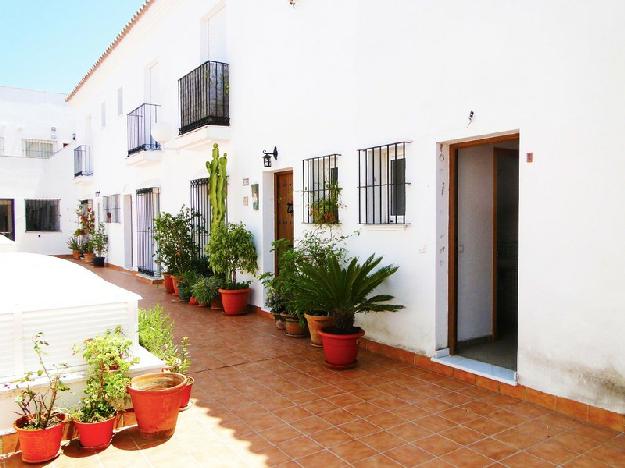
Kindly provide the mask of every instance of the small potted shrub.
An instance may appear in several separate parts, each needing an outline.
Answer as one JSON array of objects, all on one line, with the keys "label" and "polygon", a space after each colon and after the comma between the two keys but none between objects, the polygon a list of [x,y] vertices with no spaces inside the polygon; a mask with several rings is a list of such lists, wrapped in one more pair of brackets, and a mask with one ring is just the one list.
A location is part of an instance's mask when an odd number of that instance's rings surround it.
[{"label": "small potted shrub", "polygon": [[210,240],[207,246],[207,251],[210,265],[214,272],[225,276],[225,286],[219,289],[222,300],[225,315],[239,315],[246,312],[250,293],[249,282],[237,282],[237,271],[253,274],[257,271],[257,256],[252,233],[246,229],[243,223],[220,226],[212,232]]},{"label": "small potted shrub", "polygon": [[286,335],[291,337],[298,338],[306,337],[307,333],[306,322],[303,317],[295,312],[290,312],[283,315],[285,322],[285,329]]},{"label": "small potted shrub", "polygon": [[341,189],[335,181],[326,185],[325,195],[312,203],[310,208],[313,224],[317,224],[321,225],[326,224],[339,224],[339,217],[340,197]]},{"label": "small potted shrub", "polygon": [[182,274],[177,282],[178,290],[179,290],[178,295],[181,302],[190,302],[192,295],[192,287],[197,280],[197,274],[193,271],[187,271]]},{"label": "small potted shrub", "polygon": [[383,258],[372,255],[360,264],[357,258],[353,258],[347,265],[334,255],[330,255],[325,264],[310,263],[302,265],[298,284],[299,288],[298,297],[301,307],[307,310],[325,310],[334,320],[336,325],[324,329],[320,332],[326,363],[331,367],[339,369],[356,366],[358,349],[358,339],[364,335],[364,330],[354,326],[355,313],[370,312],[396,311],[402,309],[403,305],[387,304],[394,296],[382,294],[371,295],[375,289],[396,272],[398,267],[390,265],[375,270]]},{"label": "small potted shrub", "polygon": [[107,251],[108,241],[107,235],[105,234],[104,223],[99,223],[98,227],[92,236],[91,240],[95,256],[93,260],[93,265],[99,267],[104,267],[105,263],[105,259],[104,255]]},{"label": "small potted shrub", "polygon": [[75,236],[72,236],[68,241],[67,245],[72,252],[72,258],[77,260],[80,259],[81,253],[81,246],[79,238]]},{"label": "small potted shrub", "polygon": [[87,365],[87,375],[86,386],[80,406],[71,415],[78,433],[81,446],[88,449],[102,449],[107,447],[111,442],[117,414],[125,409],[128,398],[126,389],[130,382],[129,370],[132,364],[139,360],[127,361],[132,342],[124,336],[120,326],[113,331],[109,330],[102,335],[85,341],[80,349],[76,348],[74,352],[81,352]]},{"label": "small potted shrub", "polygon": [[92,264],[94,259],[94,249],[93,242],[92,238],[89,238],[83,242],[83,260],[87,263],[88,263]]},{"label": "small potted shrub", "polygon": [[[44,349],[48,345],[40,331],[33,339],[33,349],[38,358],[41,367],[39,371],[27,373],[18,383],[18,389],[19,393],[15,400],[20,410],[21,416],[15,421],[13,426],[17,434],[22,455],[22,460],[27,463],[43,463],[56,457],[59,452],[67,416],[56,407],[56,401],[59,393],[69,389],[62,381],[60,375],[57,370],[52,370],[46,366],[43,359]],[[38,392],[31,387],[33,381],[39,378],[45,378],[47,385],[45,392]]]},{"label": "small potted shrub", "polygon": [[210,305],[215,298],[219,296],[219,289],[223,283],[217,276],[202,276],[192,285],[192,293],[200,306]]}]

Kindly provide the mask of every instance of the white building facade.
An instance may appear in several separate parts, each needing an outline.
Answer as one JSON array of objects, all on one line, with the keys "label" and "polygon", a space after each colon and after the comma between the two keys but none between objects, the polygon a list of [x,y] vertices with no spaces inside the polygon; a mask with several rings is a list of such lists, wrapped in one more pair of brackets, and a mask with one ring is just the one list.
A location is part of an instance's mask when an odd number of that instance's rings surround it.
[{"label": "white building facade", "polygon": [[[331,229],[344,234],[360,231],[349,240],[350,253],[364,258],[374,253],[401,267],[386,287],[407,308],[399,313],[368,315],[358,319],[371,339],[437,358],[444,363],[621,413],[625,412],[625,358],[620,350],[620,331],[625,327],[623,275],[625,218],[619,215],[625,196],[621,109],[625,108],[622,19],[625,7],[620,1],[583,2],[419,1],[329,0],[202,0],[147,2],[67,100],[75,123],[75,147],[86,146],[92,159],[92,175],[73,177],[69,206],[89,199],[106,225],[109,239],[108,263],[158,276],[158,266],[151,260],[151,219],[156,213],[198,204],[213,143],[229,156],[228,220],[245,222],[255,237],[262,272],[275,269],[271,245],[284,223],[292,225],[296,239],[309,229],[310,192],[336,182],[341,188],[340,224]],[[252,303],[263,307],[263,287],[255,281]],[[278,153],[265,168],[262,155],[275,147]],[[258,210],[253,202],[251,190],[259,186]]]}]

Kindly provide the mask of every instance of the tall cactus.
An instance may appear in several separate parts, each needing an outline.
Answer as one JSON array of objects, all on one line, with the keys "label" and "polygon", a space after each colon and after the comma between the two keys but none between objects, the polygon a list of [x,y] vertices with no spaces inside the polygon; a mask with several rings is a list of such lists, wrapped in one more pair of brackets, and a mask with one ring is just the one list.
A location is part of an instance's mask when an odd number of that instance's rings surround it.
[{"label": "tall cactus", "polygon": [[217,143],[214,143],[212,151],[212,160],[205,162],[209,177],[209,193],[211,213],[211,233],[225,222],[226,210],[227,184],[227,175],[226,171],[227,159],[227,154],[219,155],[219,148]]}]

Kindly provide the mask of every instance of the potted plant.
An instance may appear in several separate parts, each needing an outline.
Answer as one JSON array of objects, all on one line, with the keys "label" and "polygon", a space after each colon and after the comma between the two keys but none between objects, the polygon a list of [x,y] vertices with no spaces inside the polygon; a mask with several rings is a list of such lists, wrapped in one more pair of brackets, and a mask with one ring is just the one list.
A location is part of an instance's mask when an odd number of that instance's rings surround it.
[{"label": "potted plant", "polygon": [[187,406],[191,395],[191,390],[194,380],[191,376],[186,375],[191,364],[190,357],[188,350],[188,337],[183,337],[179,345],[174,344],[173,331],[173,322],[165,312],[162,306],[158,305],[150,309],[139,309],[139,339],[141,346],[158,357],[165,362],[167,366],[164,370],[185,375],[187,376],[181,395],[180,407],[183,408]]},{"label": "potted plant", "polygon": [[77,260],[80,259],[81,251],[81,246],[79,238],[75,236],[73,236],[68,240],[67,244],[69,248],[72,252],[72,258]]},{"label": "potted plant", "polygon": [[85,341],[80,349],[76,348],[74,352],[81,352],[87,365],[87,374],[86,385],[80,407],[74,411],[71,415],[78,433],[81,446],[88,449],[102,449],[107,447],[111,442],[117,414],[125,409],[128,398],[126,389],[130,382],[129,370],[132,364],[138,362],[138,358],[129,362],[127,358],[132,342],[124,336],[121,327],[117,327],[114,331],[108,330],[102,335]]},{"label": "potted plant", "polygon": [[177,282],[179,292],[178,294],[181,302],[190,302],[192,297],[192,287],[197,280],[197,275],[194,271],[190,270],[184,272],[180,277],[180,278]]},{"label": "potted plant", "polygon": [[336,325],[324,329],[320,332],[326,363],[331,367],[339,369],[356,366],[358,349],[358,339],[364,335],[364,330],[354,326],[355,313],[366,312],[398,311],[404,306],[386,303],[394,296],[383,294],[371,295],[376,288],[397,271],[398,267],[391,265],[383,266],[375,270],[383,258],[372,255],[360,264],[357,258],[353,258],[347,265],[335,255],[330,255],[325,264],[309,263],[301,265],[301,274],[298,280],[300,305],[308,310],[325,310],[334,320]]},{"label": "potted plant", "polygon": [[215,298],[219,296],[219,289],[223,283],[217,276],[201,276],[192,286],[192,295],[196,298],[198,305],[203,306],[210,305]]},{"label": "potted plant", "polygon": [[326,184],[323,196],[312,203],[310,209],[312,216],[313,224],[339,224],[340,194],[342,189],[339,187],[337,182],[332,182]]},{"label": "potted plant", "polygon": [[[27,463],[43,463],[56,457],[59,452],[67,416],[56,407],[56,401],[60,392],[67,391],[68,387],[63,383],[58,372],[47,367],[43,359],[44,349],[48,344],[40,331],[33,339],[33,348],[40,365],[40,370],[36,372],[29,372],[19,381],[18,386],[19,393],[15,400],[20,410],[21,416],[14,422],[13,426],[18,436],[23,461]],[[35,380],[41,378],[46,379],[46,389],[42,392],[34,390],[31,386]]]},{"label": "potted plant", "polygon": [[83,260],[87,263],[93,263],[94,255],[93,251],[94,251],[93,241],[92,238],[88,238],[88,239],[84,241],[82,245],[83,249]]},{"label": "potted plant", "polygon": [[92,236],[91,241],[93,246],[93,250],[96,254],[93,260],[93,265],[98,267],[102,267],[105,265],[105,261],[104,254],[106,253],[108,244],[108,238],[105,232],[104,225],[103,223],[99,223],[98,227]]},{"label": "potted plant", "polygon": [[225,315],[239,315],[246,312],[250,291],[249,282],[237,282],[237,271],[253,274],[257,271],[257,256],[252,233],[246,229],[243,223],[218,226],[212,233],[207,248],[209,263],[214,272],[225,276],[225,287],[219,289],[222,300]]}]

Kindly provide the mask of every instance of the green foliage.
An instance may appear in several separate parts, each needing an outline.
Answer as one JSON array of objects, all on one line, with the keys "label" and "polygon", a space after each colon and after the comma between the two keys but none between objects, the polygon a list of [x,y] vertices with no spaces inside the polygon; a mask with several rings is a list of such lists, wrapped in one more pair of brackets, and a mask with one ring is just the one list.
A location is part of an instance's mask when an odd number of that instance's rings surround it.
[{"label": "green foliage", "polygon": [[77,216],[80,227],[76,232],[80,232],[79,236],[80,235],[84,235],[88,236],[94,233],[95,225],[95,214],[92,208],[87,208],[85,211],[80,203],[75,212]]},{"label": "green foliage", "polygon": [[297,299],[301,308],[327,311],[334,318],[337,329],[347,334],[354,328],[354,317],[356,313],[365,312],[371,312],[396,311],[402,309],[404,305],[387,304],[394,296],[381,294],[371,296],[372,292],[383,282],[397,271],[398,267],[393,265],[383,266],[374,271],[383,258],[372,255],[363,263],[359,263],[357,258],[353,258],[347,265],[334,255],[330,255],[325,264],[306,263],[301,266],[301,275],[298,281],[299,289]]},{"label": "green foliage", "polygon": [[197,280],[198,276],[193,270],[188,270],[190,271],[186,271],[180,276],[178,284],[179,292],[179,298],[185,302],[189,300],[192,294],[192,287]]},{"label": "green foliage", "polygon": [[173,333],[173,323],[171,319],[164,311],[161,305],[156,305],[150,309],[139,309],[139,342],[144,348],[165,362],[172,372],[186,374],[191,364],[190,354],[188,350],[189,342],[188,337],[183,337],[179,345],[175,344]]},{"label": "green foliage", "polygon": [[196,216],[190,209],[183,206],[177,214],[162,213],[154,219],[154,238],[156,245],[156,250],[155,259],[169,274],[179,275],[190,269],[197,253],[197,248],[193,236],[194,219]]},{"label": "green foliage", "polygon": [[82,247],[80,241],[77,236],[73,236],[68,240],[67,244],[68,248],[73,251],[81,251]]},{"label": "green foliage", "polygon": [[91,238],[87,238],[82,244],[82,252],[85,253],[93,253],[94,249],[94,245],[92,240]]},{"label": "green foliage", "polygon": [[208,172],[209,192],[209,196],[211,211],[211,234],[225,223],[227,194],[227,173],[226,169],[227,163],[227,155],[225,152],[223,156],[219,156],[219,148],[217,143],[214,143],[212,151],[212,160],[206,162],[206,167]]},{"label": "green foliage", "polygon": [[211,268],[217,273],[226,276],[226,289],[237,289],[238,284],[236,279],[237,271],[246,272],[250,274],[255,274],[257,268],[257,256],[252,233],[246,229],[243,223],[236,224],[222,225],[213,230],[208,244],[206,248]]},{"label": "green foliage", "polygon": [[224,282],[223,278],[216,276],[200,276],[192,286],[191,291],[193,296],[202,304],[209,304],[218,295],[218,291],[222,286]]},{"label": "green foliage", "polygon": [[92,234],[91,240],[93,247],[93,251],[99,256],[103,256],[107,249],[108,243],[108,238],[105,232],[104,223],[99,223],[97,228],[93,235]]},{"label": "green foliage", "polygon": [[81,347],[75,347],[74,353],[81,352],[87,365],[87,375],[85,395],[81,400],[80,408],[73,412],[72,417],[77,420],[88,423],[105,421],[124,409],[128,400],[126,389],[130,382],[130,369],[133,364],[138,362],[138,358],[128,361],[129,352],[132,342],[124,336],[122,330],[119,326],[112,330],[107,330],[104,334],[85,341]]},{"label": "green foliage", "polygon": [[[38,359],[41,368],[35,372],[28,372],[24,377],[20,379],[18,387],[19,393],[15,400],[20,410],[20,414],[27,417],[29,421],[20,428],[33,430],[44,429],[59,423],[58,410],[55,405],[58,393],[69,390],[69,387],[62,382],[60,374],[57,369],[52,369],[46,366],[42,357],[46,354],[44,350],[49,344],[43,337],[43,333],[39,332],[33,338],[33,349]],[[44,376],[47,380],[47,388],[43,391],[36,391],[32,389],[31,384],[33,381]]]},{"label": "green foliage", "polygon": [[337,182],[327,183],[325,195],[311,204],[310,209],[313,221],[313,224],[323,225],[326,224],[339,224],[340,194],[342,189],[338,186]]}]

